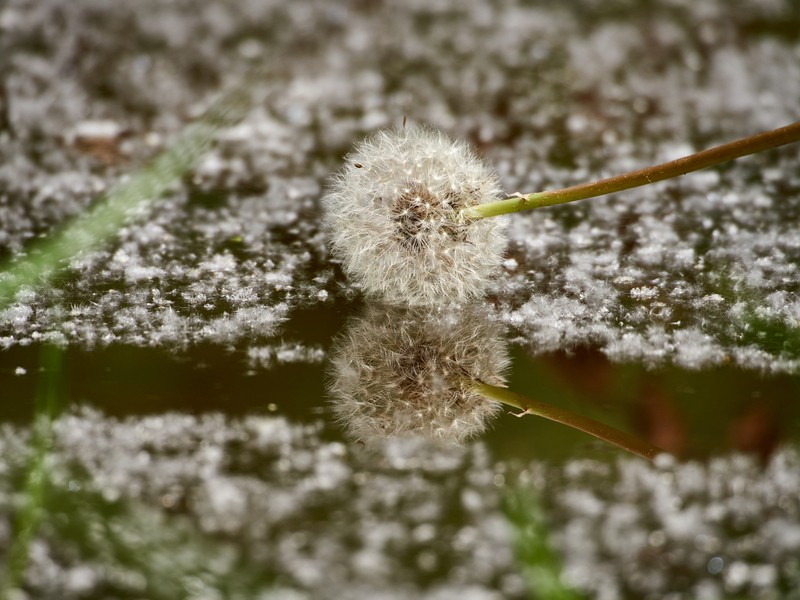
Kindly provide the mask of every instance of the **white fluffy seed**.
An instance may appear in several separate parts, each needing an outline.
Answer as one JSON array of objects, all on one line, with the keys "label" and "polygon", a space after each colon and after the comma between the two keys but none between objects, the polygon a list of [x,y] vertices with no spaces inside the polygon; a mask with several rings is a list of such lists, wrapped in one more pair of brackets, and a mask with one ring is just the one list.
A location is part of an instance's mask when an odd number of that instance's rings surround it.
[{"label": "white fluffy seed", "polygon": [[365,292],[391,303],[406,305],[440,305],[444,303],[461,303],[482,294],[502,263],[506,239],[499,219],[468,221],[458,215],[462,208],[496,200],[500,194],[498,180],[494,171],[483,163],[467,145],[450,140],[440,132],[413,125],[401,129],[382,131],[358,144],[334,179],[323,201],[324,224],[333,254],[340,259],[346,274],[361,283]]},{"label": "white fluffy seed", "polygon": [[418,309],[405,309],[372,304],[362,317],[353,319],[335,342],[331,360],[330,391],[336,415],[352,436],[365,441],[395,435],[419,435],[439,441],[459,443],[484,431],[487,419],[499,411],[498,404],[479,395],[472,388],[471,382],[477,380],[496,385],[504,385],[504,372],[510,363],[502,329],[476,310],[462,309],[457,312],[444,313]]}]

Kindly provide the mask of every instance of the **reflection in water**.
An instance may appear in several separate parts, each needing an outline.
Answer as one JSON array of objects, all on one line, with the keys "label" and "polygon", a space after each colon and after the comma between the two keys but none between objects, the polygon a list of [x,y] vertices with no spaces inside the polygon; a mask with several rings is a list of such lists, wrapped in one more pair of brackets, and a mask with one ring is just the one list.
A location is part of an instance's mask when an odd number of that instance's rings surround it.
[{"label": "reflection in water", "polygon": [[337,416],[354,437],[365,440],[394,435],[419,434],[442,441],[460,442],[484,431],[486,419],[498,411],[501,403],[521,410],[520,416],[527,414],[542,417],[574,428],[647,459],[651,460],[663,450],[631,435],[567,410],[525,397],[506,389],[503,373],[510,364],[501,326],[489,320],[479,306],[450,312],[371,305],[362,316],[351,321],[337,341],[332,354],[332,379],[330,387]]},{"label": "reflection in water", "polygon": [[496,401],[519,409],[524,411],[517,416],[528,414],[537,416],[560,423],[581,431],[646,459],[651,460],[665,451],[637,437],[571,411],[525,397],[515,393],[505,388],[480,382],[475,382],[475,390]]},{"label": "reflection in water", "polygon": [[332,355],[332,374],[330,389],[336,414],[352,435],[363,440],[386,436],[416,433],[438,440],[460,442],[483,431],[487,419],[499,411],[499,405],[474,390],[473,381],[480,381],[499,386],[505,385],[504,373],[509,363],[503,328],[497,323],[491,322],[478,307],[447,311],[392,307],[376,304],[368,307],[362,316],[351,320],[337,340]]}]

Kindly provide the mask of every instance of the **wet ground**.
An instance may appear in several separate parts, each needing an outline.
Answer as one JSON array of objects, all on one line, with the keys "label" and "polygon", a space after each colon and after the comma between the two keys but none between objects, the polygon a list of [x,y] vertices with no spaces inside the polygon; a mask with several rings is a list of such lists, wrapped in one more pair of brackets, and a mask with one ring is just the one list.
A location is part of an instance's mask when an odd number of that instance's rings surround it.
[{"label": "wet ground", "polygon": [[[463,446],[418,439],[355,441],[332,392],[344,336],[399,320],[381,316],[329,255],[320,226],[320,200],[329,177],[355,142],[377,128],[422,121],[472,144],[497,173],[507,193],[565,186],[661,161],[800,119],[800,10],[794,2],[576,2],[556,8],[545,2],[152,2],[124,6],[89,0],[31,3],[11,0],[0,6],[0,485],[0,553],[7,595],[14,598],[497,598],[551,597],[644,598],[800,598],[800,389],[799,148],[787,147],[653,187],[506,218],[510,241],[504,266],[464,330],[477,349],[441,353],[483,359],[516,392],[621,429],[672,453],[651,464],[568,427],[506,408],[486,418],[485,431]],[[91,215],[159,152],[175,147],[221,92],[244,87],[247,111],[198,140],[212,144],[196,163],[174,168],[147,201],[124,209],[136,213],[62,258],[47,242],[73,217]],[[39,259],[53,261],[45,278],[27,276]]]}]

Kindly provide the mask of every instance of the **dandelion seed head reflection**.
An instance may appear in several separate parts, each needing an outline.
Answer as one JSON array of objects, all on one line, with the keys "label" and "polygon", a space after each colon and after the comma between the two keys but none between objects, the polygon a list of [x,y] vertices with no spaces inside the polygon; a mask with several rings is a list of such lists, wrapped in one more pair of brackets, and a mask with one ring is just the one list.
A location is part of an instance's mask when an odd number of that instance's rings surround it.
[{"label": "dandelion seed head reflection", "polygon": [[504,385],[504,371],[510,362],[500,328],[477,310],[461,310],[455,313],[378,306],[369,307],[362,317],[353,320],[337,341],[332,355],[330,389],[336,415],[353,437],[364,440],[388,436],[417,434],[440,441],[459,443],[484,431],[487,420],[499,410],[499,405],[475,392],[469,382],[478,380],[498,385]]}]

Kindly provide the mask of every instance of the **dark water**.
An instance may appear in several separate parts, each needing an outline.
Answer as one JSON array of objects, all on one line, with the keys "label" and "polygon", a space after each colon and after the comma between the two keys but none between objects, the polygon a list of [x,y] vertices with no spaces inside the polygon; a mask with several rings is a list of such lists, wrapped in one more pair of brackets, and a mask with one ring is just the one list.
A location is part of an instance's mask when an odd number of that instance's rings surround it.
[{"label": "dark water", "polygon": [[[2,493],[17,489],[17,503],[5,504],[3,512],[17,535],[5,538],[6,572],[38,598],[173,597],[250,597],[270,589],[279,599],[310,590],[311,597],[359,597],[391,589],[405,597],[434,593],[455,594],[464,586],[480,586],[482,597],[523,598],[556,585],[560,597],[581,597],[559,582],[564,567],[577,585],[598,568],[595,561],[632,541],[643,546],[639,569],[679,577],[670,588],[688,591],[708,573],[724,582],[742,543],[784,570],[770,585],[788,593],[797,577],[791,559],[799,503],[793,493],[792,447],[800,438],[799,376],[767,376],[730,366],[701,371],[612,363],[595,349],[532,356],[521,347],[511,347],[510,389],[626,431],[679,457],[654,467],[578,430],[534,416],[515,417],[511,408],[494,418],[485,434],[465,448],[404,442],[366,448],[350,439],[332,411],[328,360],[264,367],[252,364],[244,350],[210,345],[173,349],[114,346],[89,350],[66,348],[53,363],[39,345],[13,348],[0,354],[1,443],[6,453]],[[327,310],[296,314],[280,339],[330,349],[332,339],[364,306],[338,301]],[[57,415],[51,423],[52,446],[33,438],[30,455],[19,451],[14,431],[30,432],[34,416]],[[36,540],[46,540],[59,567],[46,576],[35,553]],[[602,572],[633,598],[641,588],[625,580],[611,557]],[[767,558],[762,529],[787,528]],[[48,409],[42,406],[42,388],[56,389]],[[208,561],[220,556],[232,557],[209,570]],[[688,542],[681,527],[698,529]],[[675,496],[668,506],[662,506],[664,494]],[[47,472],[44,487],[34,474]],[[372,546],[375,537],[394,541]],[[744,589],[764,588],[757,580]],[[21,534],[33,526],[34,538]]]},{"label": "dark water", "polygon": [[[590,417],[637,435],[681,458],[703,458],[738,450],[766,458],[777,445],[800,440],[800,376],[768,375],[731,366],[695,371],[671,367],[652,369],[636,364],[614,364],[597,351],[586,348],[531,357],[523,348],[512,346],[508,387],[521,394]],[[276,365],[268,369],[249,363],[244,351],[207,344],[184,349],[113,346],[88,350],[71,347],[65,350],[62,374],[65,406],[87,405],[110,416],[121,417],[176,411],[197,414],[217,411],[226,415],[279,414],[307,424],[323,418],[331,432],[341,431],[331,411],[327,361]],[[520,459],[565,460],[576,454],[609,455],[618,451],[576,430],[535,417],[513,418],[514,409],[509,408],[494,420],[483,438],[500,460]],[[16,347],[0,353],[0,386],[7,401],[0,406],[0,420],[11,423],[29,423],[35,412],[35,395],[42,374],[40,346]],[[281,339],[328,348],[337,331],[343,327],[349,314],[361,308],[342,302],[328,308],[304,312],[291,319]]]}]

